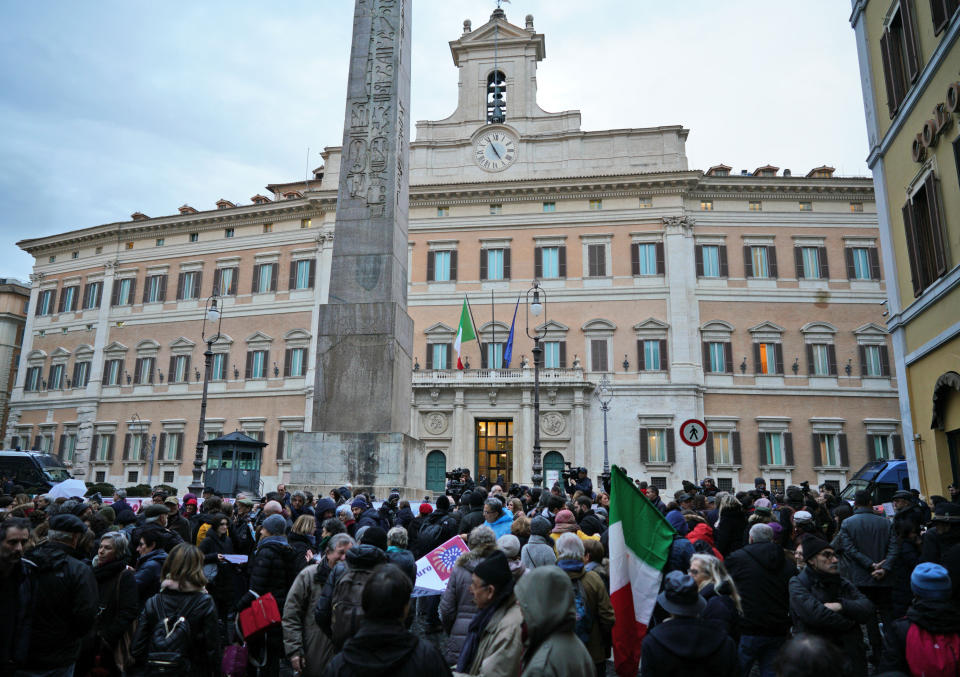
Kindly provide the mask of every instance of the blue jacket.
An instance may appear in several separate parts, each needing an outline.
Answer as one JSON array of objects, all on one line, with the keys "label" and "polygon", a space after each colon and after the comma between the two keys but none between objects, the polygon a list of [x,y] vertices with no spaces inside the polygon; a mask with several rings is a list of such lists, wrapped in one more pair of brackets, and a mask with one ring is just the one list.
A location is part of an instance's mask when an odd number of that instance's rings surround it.
[{"label": "blue jacket", "polygon": [[513,515],[504,509],[504,513],[495,521],[493,523],[485,522],[486,525],[492,528],[497,538],[511,533],[511,527],[513,520]]},{"label": "blue jacket", "polygon": [[166,552],[158,548],[140,559],[135,573],[141,608],[145,605],[146,601],[158,592],[161,581],[161,573],[163,564],[167,556]]}]

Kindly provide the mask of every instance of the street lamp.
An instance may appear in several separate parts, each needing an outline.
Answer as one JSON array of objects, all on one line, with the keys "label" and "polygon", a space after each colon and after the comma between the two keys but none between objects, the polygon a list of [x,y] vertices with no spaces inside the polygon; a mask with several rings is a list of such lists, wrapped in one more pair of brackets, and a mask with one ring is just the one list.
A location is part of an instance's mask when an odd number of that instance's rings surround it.
[{"label": "street lamp", "polygon": [[[205,367],[198,430],[198,436],[193,467],[193,477],[189,488],[190,492],[200,496],[204,486],[202,481],[205,428],[205,421],[209,379],[210,379],[213,343],[221,337],[220,330],[222,322],[222,313],[217,304],[216,296],[211,296],[206,303],[201,335],[201,339],[206,342],[206,349],[204,353],[204,361]],[[206,324],[209,320],[212,326],[216,322],[217,333],[206,339]]]},{"label": "street lamp", "polygon": [[603,465],[601,477],[601,486],[607,491],[610,475],[608,452],[607,419],[607,415],[613,394],[610,386],[611,384],[608,377],[605,373],[597,385],[594,395],[600,405],[603,416],[603,450],[604,454],[603,459]]},{"label": "street lamp", "polygon": [[[540,344],[546,333],[546,316],[545,312],[546,298],[546,292],[542,289],[538,280],[534,280],[533,285],[526,293],[525,317],[526,321],[526,333],[534,342],[533,354],[534,366],[534,436],[532,476],[532,483],[535,488],[541,486],[543,478],[542,471],[542,453],[540,443],[539,371],[542,360],[543,350]],[[542,331],[538,331],[536,323],[531,334],[530,319],[531,314],[537,319],[543,314]]]}]

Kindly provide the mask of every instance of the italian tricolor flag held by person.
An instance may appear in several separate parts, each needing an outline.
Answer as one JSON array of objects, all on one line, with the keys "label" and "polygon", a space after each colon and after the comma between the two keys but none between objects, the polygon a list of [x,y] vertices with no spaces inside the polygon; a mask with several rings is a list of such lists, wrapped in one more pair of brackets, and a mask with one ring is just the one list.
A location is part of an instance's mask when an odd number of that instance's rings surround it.
[{"label": "italian tricolor flag held by person", "polygon": [[476,339],[474,328],[471,319],[466,299],[463,304],[458,330],[454,343],[454,349],[457,354],[457,369],[462,370],[465,368],[461,359],[461,347],[462,343]]},{"label": "italian tricolor flag held by person", "polygon": [[617,616],[612,632],[615,668],[619,677],[636,677],[641,655],[641,647],[660,587],[663,569],[666,563],[675,532],[659,511],[635,486],[619,467],[613,466],[611,475],[609,545],[611,603]]}]

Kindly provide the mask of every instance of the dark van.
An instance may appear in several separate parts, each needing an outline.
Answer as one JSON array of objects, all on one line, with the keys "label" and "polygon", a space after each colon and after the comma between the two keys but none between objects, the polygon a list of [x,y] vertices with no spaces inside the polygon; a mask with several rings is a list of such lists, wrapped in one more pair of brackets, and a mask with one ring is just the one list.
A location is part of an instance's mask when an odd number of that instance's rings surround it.
[{"label": "dark van", "polygon": [[857,491],[864,489],[870,490],[874,506],[878,506],[891,501],[894,493],[900,489],[910,490],[910,485],[906,460],[899,459],[895,460],[879,460],[869,462],[856,472],[841,493],[840,498],[852,502]]},{"label": "dark van", "polygon": [[54,485],[71,478],[70,472],[56,456],[35,451],[16,451],[2,450],[0,454],[0,476],[4,476],[12,480],[16,484],[23,486],[27,493],[33,494],[46,492]]}]

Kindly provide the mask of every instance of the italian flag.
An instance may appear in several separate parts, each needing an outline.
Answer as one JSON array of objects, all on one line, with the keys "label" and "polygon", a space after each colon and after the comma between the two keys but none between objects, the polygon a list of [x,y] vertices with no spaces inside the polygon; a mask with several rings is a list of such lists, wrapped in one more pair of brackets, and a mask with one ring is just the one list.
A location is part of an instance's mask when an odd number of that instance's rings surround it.
[{"label": "italian flag", "polygon": [[457,369],[463,370],[464,368],[461,358],[461,347],[462,343],[476,339],[474,328],[472,323],[466,299],[464,300],[458,329],[454,344],[454,348],[457,354]]},{"label": "italian flag", "polygon": [[611,603],[615,611],[616,619],[612,632],[615,668],[619,677],[636,677],[641,655],[641,645],[660,590],[662,570],[666,563],[675,532],[656,507],[648,500],[619,467],[613,466],[611,479],[609,543]]}]

